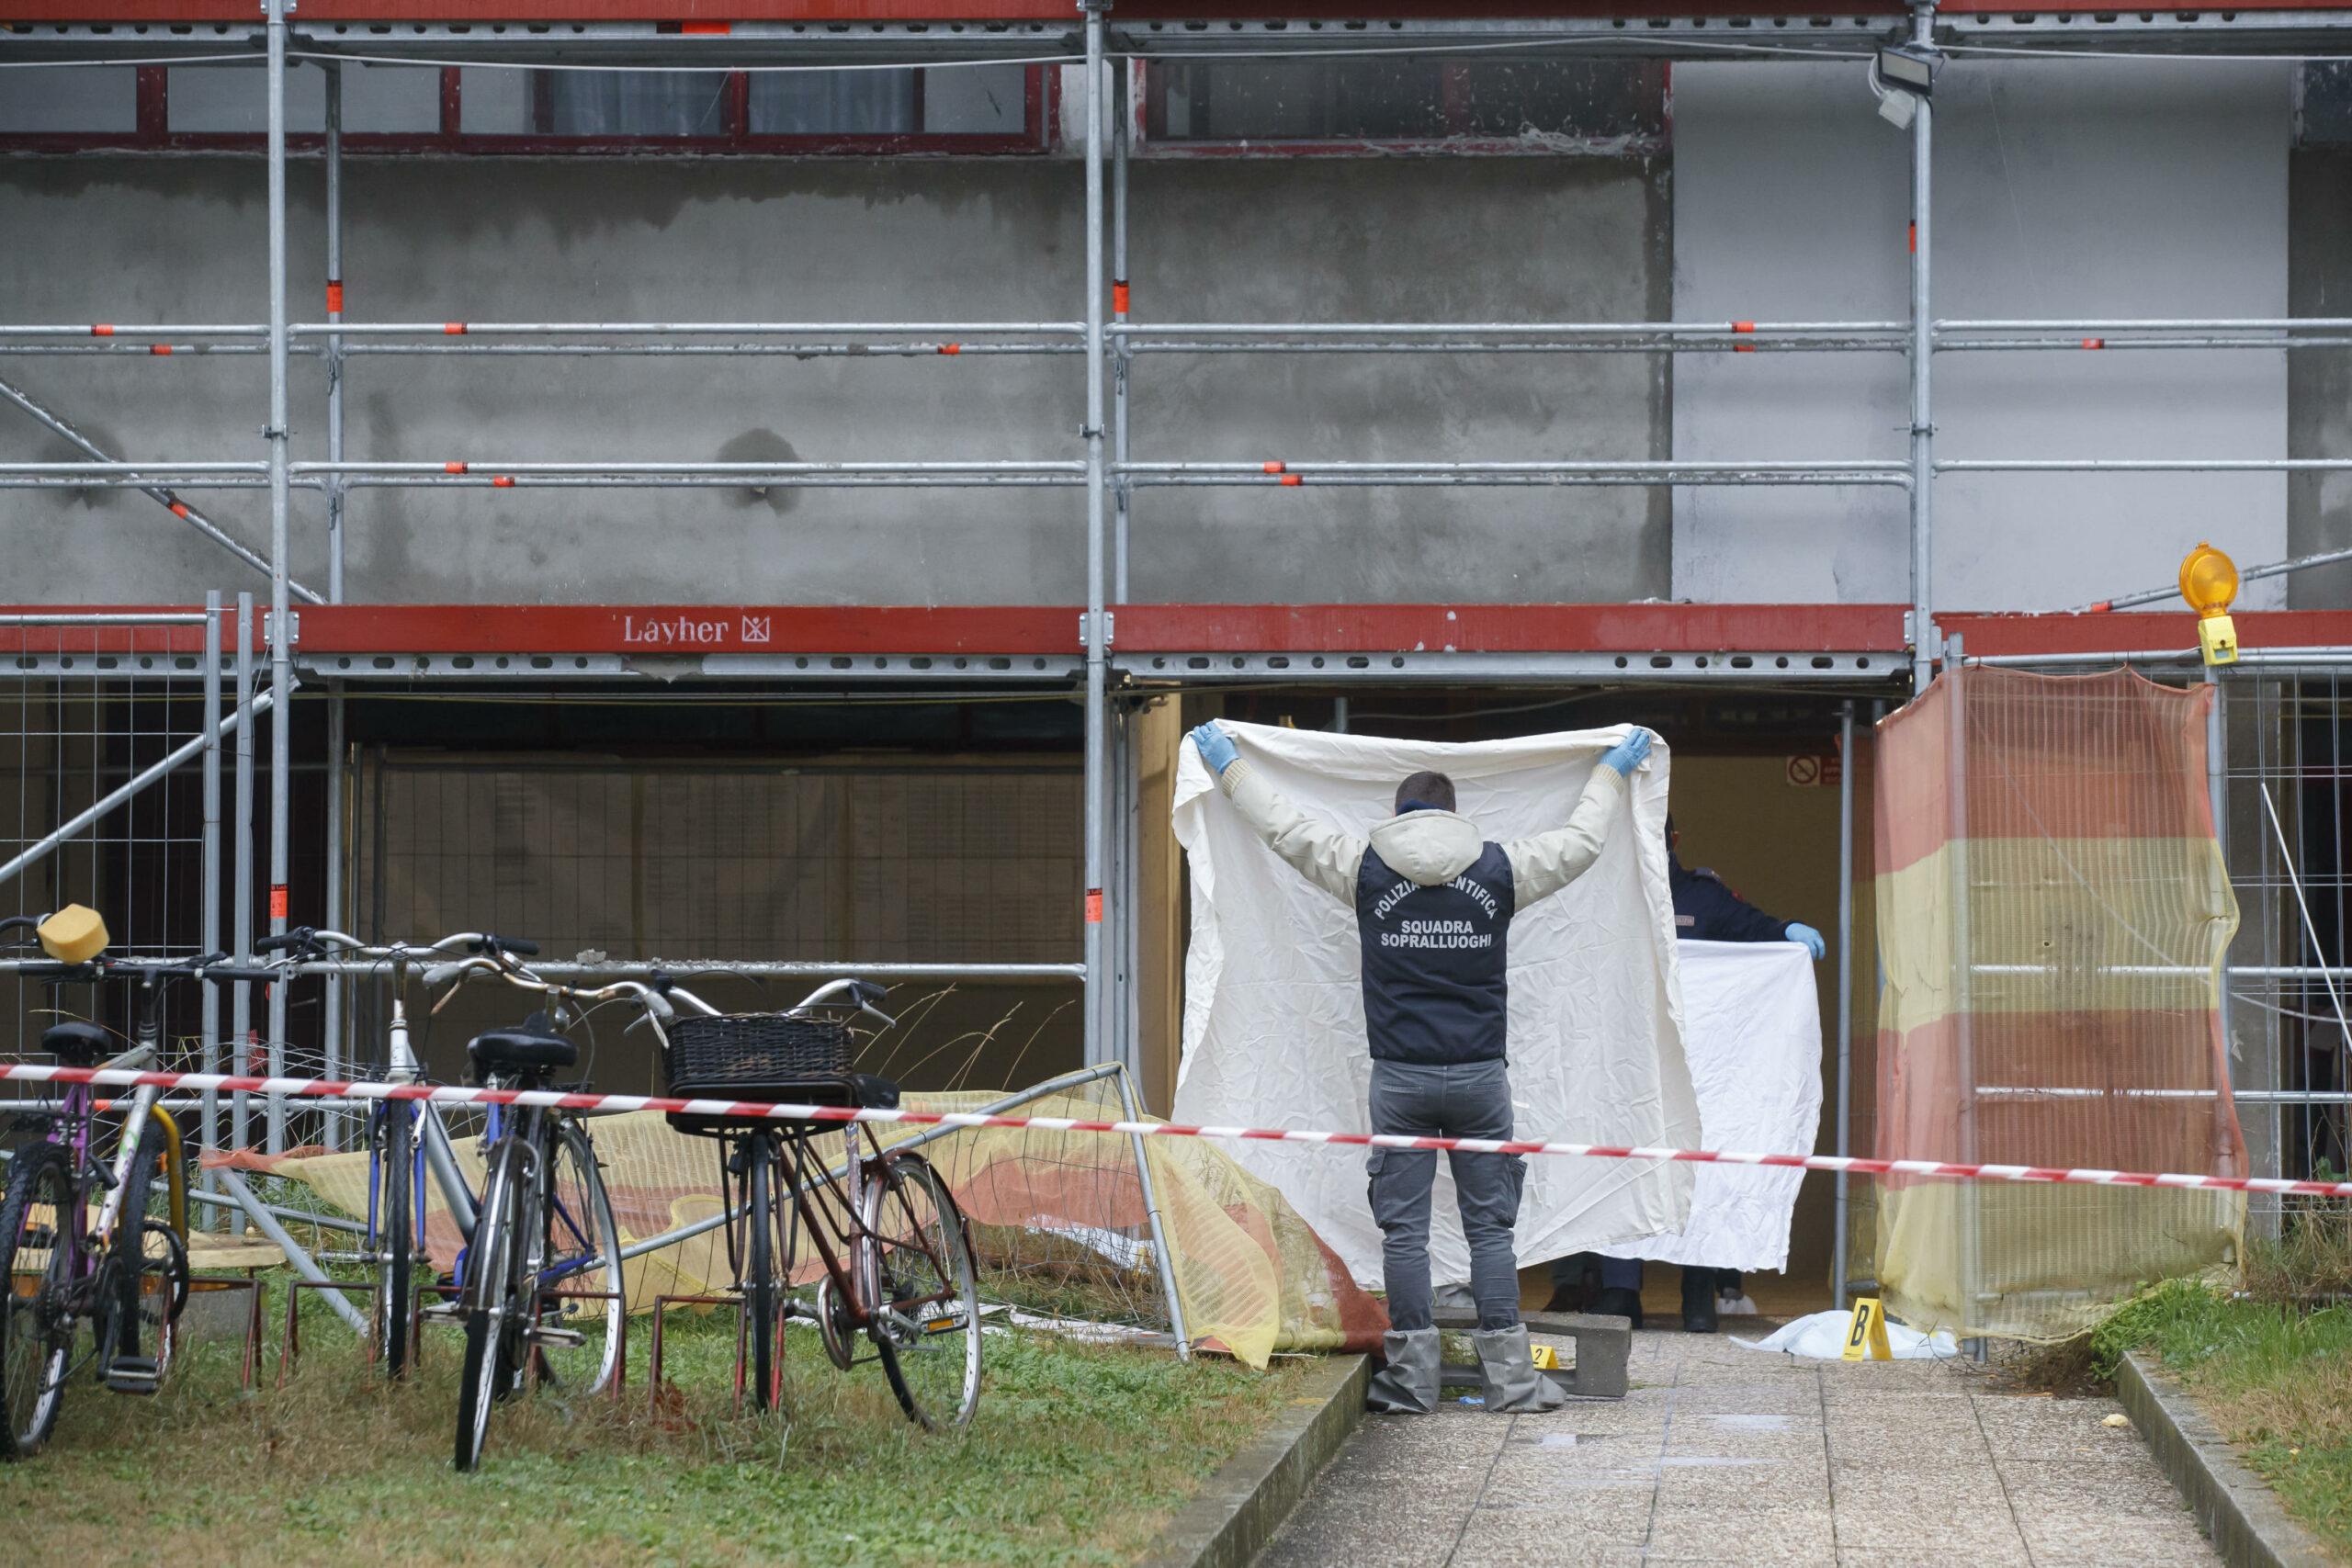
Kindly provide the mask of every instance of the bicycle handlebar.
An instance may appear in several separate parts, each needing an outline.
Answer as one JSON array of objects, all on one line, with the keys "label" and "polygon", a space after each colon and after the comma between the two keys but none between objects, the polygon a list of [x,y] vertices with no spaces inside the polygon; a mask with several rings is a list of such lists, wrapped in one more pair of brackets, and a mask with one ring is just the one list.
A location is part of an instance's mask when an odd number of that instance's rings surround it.
[{"label": "bicycle handlebar", "polygon": [[661,976],[653,984],[620,978],[599,987],[586,988],[542,979],[519,964],[507,960],[504,953],[484,953],[428,969],[424,977],[428,989],[449,984],[451,996],[460,984],[476,975],[491,975],[519,987],[584,1004],[624,998],[633,1000],[656,1019],[667,1021],[676,1015],[669,998],[680,998],[702,1013],[717,1016],[720,1010]]},{"label": "bicycle handlebar", "polygon": [[506,938],[485,932],[473,934],[465,946],[467,953],[494,956],[503,953],[527,957],[537,956],[540,951],[537,943],[519,939]]},{"label": "bicycle handlebar", "polygon": [[[791,1010],[797,1012],[820,1006],[850,1006],[878,1020],[887,1027],[895,1027],[898,1020],[881,1010],[874,1004],[888,993],[889,987],[859,978],[843,978],[828,982],[808,996]],[[847,1003],[831,1001],[834,994],[847,992]]]}]

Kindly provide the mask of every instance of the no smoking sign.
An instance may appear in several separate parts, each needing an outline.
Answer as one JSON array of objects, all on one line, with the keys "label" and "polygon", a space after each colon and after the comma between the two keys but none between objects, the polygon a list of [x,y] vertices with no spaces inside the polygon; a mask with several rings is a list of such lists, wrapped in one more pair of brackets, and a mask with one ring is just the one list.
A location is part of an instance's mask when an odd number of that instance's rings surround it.
[{"label": "no smoking sign", "polygon": [[1787,757],[1785,763],[1785,778],[1789,785],[1800,787],[1838,786],[1842,779],[1842,757],[1834,753],[1826,755],[1799,755]]}]

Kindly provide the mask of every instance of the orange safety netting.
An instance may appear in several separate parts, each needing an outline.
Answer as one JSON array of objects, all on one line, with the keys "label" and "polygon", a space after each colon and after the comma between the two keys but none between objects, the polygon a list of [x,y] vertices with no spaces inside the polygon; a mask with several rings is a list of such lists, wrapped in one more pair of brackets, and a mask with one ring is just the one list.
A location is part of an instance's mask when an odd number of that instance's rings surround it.
[{"label": "orange safety netting", "polygon": [[[1875,894],[1881,957],[1876,1154],[1883,1157],[2243,1174],[2245,1160],[2218,1013],[2221,964],[2238,915],[2212,826],[2206,768],[2210,688],[2166,689],[2127,671],[2062,679],[1978,668],[1951,673],[1880,727],[1875,818]],[[2244,1199],[2229,1193],[2098,1187],[1962,1186],[1896,1179],[1882,1185],[1876,1271],[1891,1309],[1917,1325],[2028,1338],[2063,1337],[2090,1325],[2142,1281],[2235,1261]]]},{"label": "orange safety netting", "polygon": [[[1164,1330],[1170,1327],[1134,1137],[1030,1128],[961,1129],[923,1144],[968,1216],[984,1297],[1044,1315]],[[1372,1348],[1387,1325],[1384,1311],[1275,1190],[1242,1170],[1223,1149],[1199,1140],[1142,1139],[1189,1339],[1261,1367],[1274,1350]],[[659,1111],[593,1118],[590,1128],[625,1247],[717,1215],[722,1205],[716,1143],[674,1133]],[[733,1280],[723,1231],[715,1229],[629,1260],[625,1275],[632,1311],[650,1311],[654,1296],[725,1291]],[[331,1206],[355,1215],[367,1212],[368,1155],[360,1152],[283,1156],[267,1164],[272,1174],[302,1182]],[[1111,1120],[1124,1113],[1114,1087],[1100,1080],[1023,1103],[1023,1115]],[[436,1267],[453,1263],[460,1237],[437,1192],[428,1184],[425,1237]],[[972,1111],[1002,1100],[1002,1094],[971,1091],[907,1095],[909,1109]],[[479,1138],[453,1140],[459,1168],[477,1189],[483,1174]],[[877,1126],[885,1145],[925,1135],[921,1126]],[[836,1162],[846,1144],[840,1133],[822,1134],[814,1146]],[[804,1258],[795,1279],[814,1280],[820,1266]]]}]

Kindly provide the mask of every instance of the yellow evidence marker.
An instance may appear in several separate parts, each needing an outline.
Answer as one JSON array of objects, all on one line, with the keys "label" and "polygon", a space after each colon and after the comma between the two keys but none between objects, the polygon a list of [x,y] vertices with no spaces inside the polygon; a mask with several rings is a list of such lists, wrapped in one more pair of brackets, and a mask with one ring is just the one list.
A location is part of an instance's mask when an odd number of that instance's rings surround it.
[{"label": "yellow evidence marker", "polygon": [[1532,1365],[1537,1369],[1548,1371],[1559,1371],[1559,1361],[1554,1346],[1537,1344],[1532,1347]]},{"label": "yellow evidence marker", "polygon": [[1856,1298],[1849,1331],[1842,1351],[1842,1359],[1850,1361],[1866,1359],[1891,1360],[1894,1357],[1880,1298]]}]

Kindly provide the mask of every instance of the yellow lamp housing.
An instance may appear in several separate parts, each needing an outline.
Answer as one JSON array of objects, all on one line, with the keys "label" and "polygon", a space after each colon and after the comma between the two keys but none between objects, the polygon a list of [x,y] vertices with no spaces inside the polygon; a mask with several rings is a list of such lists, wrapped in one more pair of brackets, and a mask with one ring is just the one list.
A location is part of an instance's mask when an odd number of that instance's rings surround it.
[{"label": "yellow lamp housing", "polygon": [[2240,575],[2228,554],[2202,541],[2182,559],[2178,579],[2181,596],[2199,615],[2199,645],[2204,662],[2209,666],[2234,663],[2238,657],[2238,641],[2229,612],[2240,588]]},{"label": "yellow lamp housing", "polygon": [[96,911],[79,905],[69,905],[45,918],[36,930],[42,947],[53,959],[62,963],[79,964],[96,957],[108,946],[109,936],[103,919]]}]

